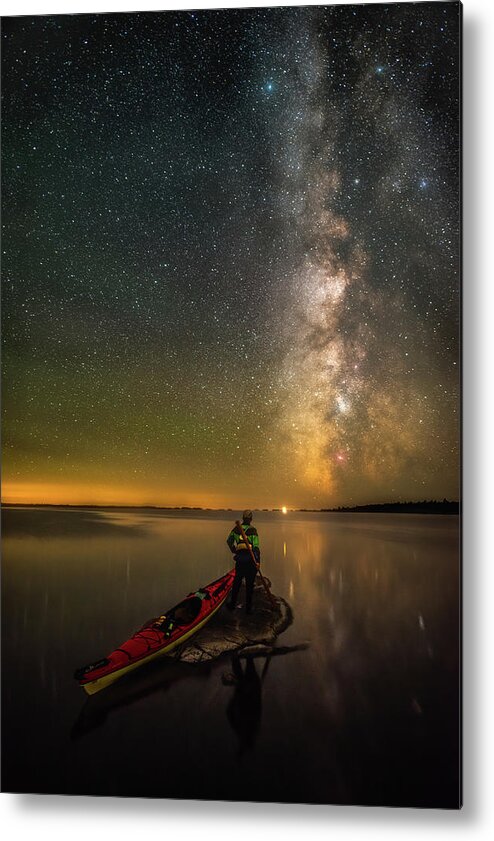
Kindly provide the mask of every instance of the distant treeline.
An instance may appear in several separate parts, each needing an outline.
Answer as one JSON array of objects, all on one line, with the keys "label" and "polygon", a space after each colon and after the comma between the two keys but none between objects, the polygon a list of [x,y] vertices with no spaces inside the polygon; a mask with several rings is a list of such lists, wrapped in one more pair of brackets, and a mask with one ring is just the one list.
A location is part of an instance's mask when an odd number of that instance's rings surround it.
[{"label": "distant treeline", "polygon": [[459,502],[443,499],[443,501],[437,501],[427,500],[416,502],[401,502],[363,505],[352,507],[341,507],[329,509],[320,509],[327,512],[382,513],[394,513],[447,514],[459,514]]}]

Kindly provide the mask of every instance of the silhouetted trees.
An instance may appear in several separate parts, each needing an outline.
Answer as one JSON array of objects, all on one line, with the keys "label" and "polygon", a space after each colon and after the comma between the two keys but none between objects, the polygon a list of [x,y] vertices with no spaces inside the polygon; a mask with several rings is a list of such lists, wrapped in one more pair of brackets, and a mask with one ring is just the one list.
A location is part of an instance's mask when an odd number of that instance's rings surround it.
[{"label": "silhouetted trees", "polygon": [[460,505],[458,501],[450,501],[445,498],[440,502],[435,500],[430,500],[387,503],[362,505],[351,507],[345,507],[341,506],[337,508],[327,509],[320,509],[326,512],[339,513],[347,512],[360,513],[415,513],[446,514],[459,514],[460,509]]}]

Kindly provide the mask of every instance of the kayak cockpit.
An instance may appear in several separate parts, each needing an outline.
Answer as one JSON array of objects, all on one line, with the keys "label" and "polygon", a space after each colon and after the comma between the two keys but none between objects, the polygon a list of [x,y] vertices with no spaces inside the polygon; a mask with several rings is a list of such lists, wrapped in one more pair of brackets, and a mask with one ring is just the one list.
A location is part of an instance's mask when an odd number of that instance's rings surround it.
[{"label": "kayak cockpit", "polygon": [[167,619],[177,625],[182,626],[192,624],[196,619],[198,617],[202,607],[202,598],[194,596],[186,599],[170,610],[167,614]]}]

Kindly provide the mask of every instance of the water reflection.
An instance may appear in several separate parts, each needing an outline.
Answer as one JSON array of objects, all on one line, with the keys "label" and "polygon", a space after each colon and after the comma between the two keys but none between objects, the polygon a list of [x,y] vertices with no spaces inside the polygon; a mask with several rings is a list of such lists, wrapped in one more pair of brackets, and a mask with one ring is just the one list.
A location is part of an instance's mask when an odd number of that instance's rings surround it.
[{"label": "water reflection", "polygon": [[2,522],[2,533],[5,538],[36,537],[43,538],[71,537],[110,536],[141,537],[146,534],[146,528],[142,520],[132,522],[131,517],[116,519],[103,512],[99,513],[91,510],[65,509],[7,508],[3,507],[1,516]]},{"label": "water reflection", "polygon": [[181,681],[206,681],[211,673],[211,664],[189,664],[177,662],[170,662],[165,659],[149,663],[140,670],[126,676],[103,691],[86,699],[71,729],[71,739],[76,740],[106,723],[109,715],[116,710],[136,704],[157,693],[167,693]]},{"label": "water reflection", "polygon": [[[459,651],[458,517],[256,513],[265,575],[273,582],[273,591],[293,605],[294,621],[279,640],[279,648],[310,640],[310,647],[270,661],[268,681],[259,661],[231,666],[234,682],[224,686],[217,671],[170,670],[165,663],[141,675],[139,671],[94,697],[81,714],[82,692],[72,678],[74,667],[105,655],[151,617],[159,615],[189,592],[223,574],[232,560],[224,539],[238,512],[103,512],[5,509],[2,572],[2,629],[3,789],[42,792],[266,800],[324,803],[372,803],[376,805],[452,806],[458,803]],[[164,755],[176,772],[165,778],[161,772]],[[277,775],[272,774],[272,755],[281,757]],[[302,763],[308,774],[292,773]]]},{"label": "water reflection", "polygon": [[[238,739],[238,748],[237,755],[240,759],[246,752],[253,749],[257,739],[260,727],[262,714],[262,685],[267,675],[272,658],[276,658],[300,651],[304,651],[309,647],[309,643],[303,642],[296,645],[286,646],[277,642],[274,646],[258,645],[245,652],[241,652],[232,656],[231,661],[232,671],[222,675],[222,685],[234,687],[234,692],[227,705],[226,714],[228,720]],[[256,659],[265,660],[259,675],[255,663]],[[242,668],[242,661],[246,664]]]},{"label": "water reflection", "polygon": [[251,750],[254,746],[259,732],[262,712],[262,682],[266,675],[269,663],[269,657],[266,661],[260,677],[253,658],[246,658],[244,668],[239,657],[233,656],[231,660],[232,672],[222,678],[224,685],[234,686],[234,692],[228,704],[226,712],[227,718],[238,739],[238,750],[237,755],[240,759],[246,751]]}]

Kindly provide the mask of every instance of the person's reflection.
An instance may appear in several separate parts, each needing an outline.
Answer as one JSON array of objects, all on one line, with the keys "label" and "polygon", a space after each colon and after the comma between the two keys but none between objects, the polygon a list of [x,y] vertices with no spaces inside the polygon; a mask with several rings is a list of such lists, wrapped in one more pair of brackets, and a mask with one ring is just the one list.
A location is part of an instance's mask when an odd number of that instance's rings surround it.
[{"label": "person's reflection", "polygon": [[254,747],[260,727],[262,708],[262,682],[267,671],[269,660],[266,661],[261,677],[258,675],[253,658],[246,658],[244,670],[240,660],[237,656],[232,656],[232,673],[224,676],[223,683],[234,686],[234,693],[228,704],[226,712],[229,721],[239,740],[238,751],[238,756],[242,757],[246,752]]}]

